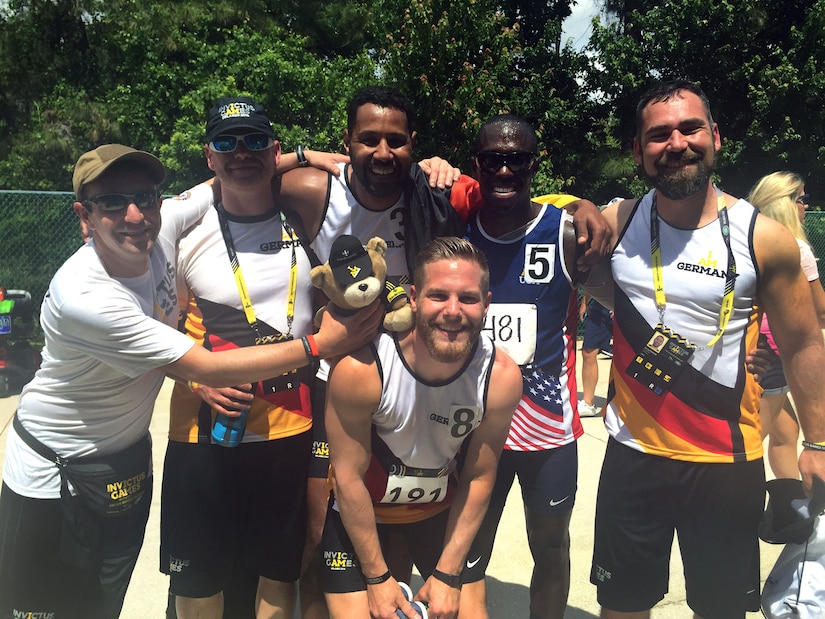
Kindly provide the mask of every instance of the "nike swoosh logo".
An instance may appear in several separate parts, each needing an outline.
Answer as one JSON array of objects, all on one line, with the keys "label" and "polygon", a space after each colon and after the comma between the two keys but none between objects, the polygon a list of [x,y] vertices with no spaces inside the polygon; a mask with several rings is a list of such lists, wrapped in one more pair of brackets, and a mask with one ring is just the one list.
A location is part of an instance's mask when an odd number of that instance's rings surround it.
[{"label": "nike swoosh logo", "polygon": [[481,556],[472,561],[468,560],[467,559],[466,566],[468,569],[472,569],[481,559]]},{"label": "nike swoosh logo", "polygon": [[549,502],[549,504],[552,508],[552,506],[556,506],[562,503],[568,499],[570,495],[566,496],[560,500],[556,500],[552,499]]}]

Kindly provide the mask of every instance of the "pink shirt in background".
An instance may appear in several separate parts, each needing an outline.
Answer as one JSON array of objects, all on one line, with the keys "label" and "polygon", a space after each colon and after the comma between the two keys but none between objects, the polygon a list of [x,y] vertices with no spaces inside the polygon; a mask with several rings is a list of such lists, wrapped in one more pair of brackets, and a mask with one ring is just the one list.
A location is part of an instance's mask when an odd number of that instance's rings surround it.
[{"label": "pink shirt in background", "polygon": [[[802,270],[809,282],[819,279],[818,269],[815,256],[809,244],[800,239],[796,239],[800,252]],[[773,350],[778,353],[773,337],[770,331],[766,314],[763,313],[760,329],[760,332],[766,336],[768,343]]]}]

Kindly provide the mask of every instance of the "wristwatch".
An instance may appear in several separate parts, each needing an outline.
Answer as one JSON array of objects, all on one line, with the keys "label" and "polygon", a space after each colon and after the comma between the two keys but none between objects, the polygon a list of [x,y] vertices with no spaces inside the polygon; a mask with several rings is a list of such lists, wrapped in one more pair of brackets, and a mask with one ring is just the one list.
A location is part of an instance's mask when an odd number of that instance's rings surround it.
[{"label": "wristwatch", "polygon": [[433,569],[432,576],[438,580],[448,585],[448,586],[460,589],[462,584],[461,575],[452,575],[444,572],[437,569]]},{"label": "wristwatch", "polygon": [[299,167],[307,167],[310,165],[305,155],[304,150],[305,147],[302,145],[298,145],[295,152],[297,157]]}]

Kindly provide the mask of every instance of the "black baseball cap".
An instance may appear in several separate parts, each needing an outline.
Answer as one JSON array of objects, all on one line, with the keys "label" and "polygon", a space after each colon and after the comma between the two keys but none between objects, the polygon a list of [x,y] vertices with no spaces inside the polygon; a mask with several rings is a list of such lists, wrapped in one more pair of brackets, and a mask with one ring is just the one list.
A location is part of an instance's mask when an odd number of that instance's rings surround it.
[{"label": "black baseball cap", "polygon": [[770,480],[765,484],[769,497],[767,506],[758,527],[758,535],[763,541],[774,544],[782,544],[786,543],[803,544],[812,535],[816,518],[825,508],[825,482],[814,475],[813,482],[813,497],[806,497],[800,480],[783,478]]},{"label": "black baseball cap", "polygon": [[206,141],[210,142],[220,135],[230,133],[237,129],[248,129],[260,132],[275,140],[275,134],[272,128],[272,124],[263,106],[256,103],[250,97],[239,96],[237,97],[226,97],[218,99],[214,107],[209,110],[206,127]]},{"label": "black baseball cap", "polygon": [[335,281],[344,288],[349,286],[368,277],[372,274],[372,262],[368,253],[356,236],[348,235],[342,235],[333,242],[328,260]]}]

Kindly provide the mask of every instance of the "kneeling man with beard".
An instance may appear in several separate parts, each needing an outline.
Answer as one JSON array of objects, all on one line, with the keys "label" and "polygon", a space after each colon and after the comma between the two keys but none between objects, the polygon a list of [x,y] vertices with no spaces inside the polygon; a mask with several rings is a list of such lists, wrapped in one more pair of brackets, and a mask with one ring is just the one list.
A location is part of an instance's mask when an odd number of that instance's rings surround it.
[{"label": "kneeling man with beard", "polygon": [[371,345],[338,361],[329,378],[326,418],[334,493],[330,504],[321,545],[323,556],[323,583],[331,617],[396,619],[398,609],[409,618],[418,616],[395,580],[409,579],[411,558],[426,582],[415,599],[429,604],[429,616],[448,619],[458,616],[463,570],[468,551],[488,506],[500,453],[523,388],[519,367],[481,332],[490,301],[488,265],[484,256],[471,242],[446,236],[428,243],[417,256],[410,298],[415,320],[410,332],[380,335]]}]

